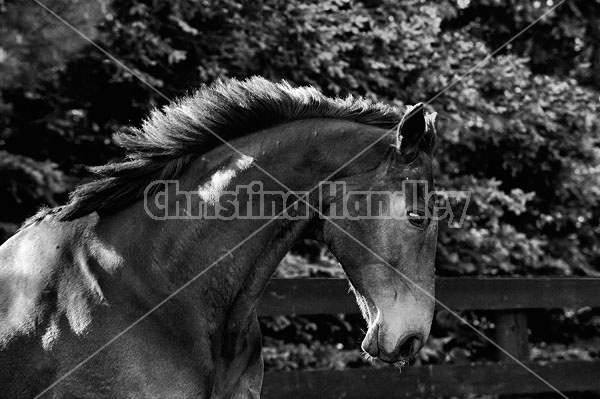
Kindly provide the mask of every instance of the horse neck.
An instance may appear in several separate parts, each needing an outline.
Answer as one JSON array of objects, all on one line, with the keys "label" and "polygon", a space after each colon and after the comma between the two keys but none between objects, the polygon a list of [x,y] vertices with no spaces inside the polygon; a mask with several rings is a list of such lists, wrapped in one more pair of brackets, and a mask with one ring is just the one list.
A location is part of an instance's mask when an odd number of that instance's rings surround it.
[{"label": "horse neck", "polygon": [[[148,299],[150,304],[175,291],[200,273],[204,274],[194,288],[178,294],[185,299],[221,310],[222,317],[229,313],[229,319],[244,320],[244,315],[251,312],[267,282],[281,259],[297,238],[311,222],[311,218],[299,220],[277,220],[268,224],[266,219],[222,220],[154,220],[145,213],[143,200],[124,210],[108,217],[103,217],[95,230],[100,242],[122,260],[125,275],[136,281],[141,297],[149,291],[143,285],[154,286],[151,292],[158,293],[157,297]],[[328,120],[307,120],[286,124],[234,140],[230,143],[245,155],[245,161],[240,163],[241,156],[226,146],[221,146],[197,158],[179,179],[179,190],[198,193],[198,187],[207,186],[217,171],[231,171],[228,186],[248,185],[252,182],[261,182],[265,190],[287,191],[257,167],[259,165],[287,187],[295,191],[307,191],[382,134],[383,130],[346,121]],[[350,173],[375,167],[380,160],[380,155],[373,156],[373,151],[382,153],[380,144],[350,165]],[[247,168],[241,167],[250,161]]]}]

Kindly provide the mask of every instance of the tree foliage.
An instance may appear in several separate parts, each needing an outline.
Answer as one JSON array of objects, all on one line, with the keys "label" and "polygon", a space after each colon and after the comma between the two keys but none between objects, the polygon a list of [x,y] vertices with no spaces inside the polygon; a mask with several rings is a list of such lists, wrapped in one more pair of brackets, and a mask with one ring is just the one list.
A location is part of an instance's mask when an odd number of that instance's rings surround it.
[{"label": "tree foliage", "polygon": [[[0,170],[3,181],[1,221],[16,224],[41,205],[61,201],[74,182],[84,177],[83,166],[101,164],[121,154],[110,138],[123,125],[139,123],[151,108],[167,101],[145,84],[150,84],[172,99],[220,77],[247,77],[257,73],[271,79],[286,79],[295,84],[312,84],[330,95],[359,94],[400,106],[434,99],[428,107],[439,112],[438,183],[441,188],[472,191],[470,203],[461,200],[454,204],[457,211],[467,206],[467,218],[460,229],[442,225],[437,263],[440,274],[595,274],[600,252],[598,76],[600,65],[597,25],[600,1],[581,0],[562,5],[492,58],[488,54],[553,6],[552,1],[524,3],[515,0],[455,1],[406,0],[399,2],[385,0],[261,1],[224,0],[174,1],[114,0],[110,2],[46,2],[129,68],[123,69],[33,3],[0,2],[2,13],[0,62],[3,72],[0,87],[0,141],[2,148]],[[27,29],[34,20],[38,29]]]}]

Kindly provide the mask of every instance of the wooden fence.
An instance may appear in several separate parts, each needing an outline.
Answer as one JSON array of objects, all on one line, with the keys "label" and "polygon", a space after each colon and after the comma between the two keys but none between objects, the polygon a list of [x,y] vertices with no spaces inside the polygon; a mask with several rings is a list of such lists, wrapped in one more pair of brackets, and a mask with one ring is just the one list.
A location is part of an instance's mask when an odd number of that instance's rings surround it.
[{"label": "wooden fence", "polygon": [[[310,371],[266,372],[262,396],[267,399],[291,398],[346,399],[379,399],[460,396],[471,394],[497,394],[501,395],[552,392],[550,388],[527,370],[499,352],[499,362],[473,365],[433,365],[408,368],[400,374],[394,368]],[[576,308],[585,306],[600,307],[600,281],[568,278],[437,278],[436,283],[436,297],[448,307],[458,310],[489,310],[494,311],[496,330],[495,342],[516,357],[525,361],[525,365],[561,392],[600,391],[600,361],[564,361],[541,364],[527,362],[529,355],[527,309]],[[271,281],[257,309],[260,316],[296,314],[323,314],[358,313],[358,308],[345,280],[335,279],[277,279]]]}]

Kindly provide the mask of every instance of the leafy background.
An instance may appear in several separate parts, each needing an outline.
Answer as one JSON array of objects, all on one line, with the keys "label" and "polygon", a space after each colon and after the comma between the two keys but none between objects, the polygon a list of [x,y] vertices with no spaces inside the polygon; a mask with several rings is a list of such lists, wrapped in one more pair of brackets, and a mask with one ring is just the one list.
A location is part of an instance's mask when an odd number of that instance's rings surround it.
[{"label": "leafy background", "polygon": [[[222,77],[246,77],[256,74],[301,85],[310,84],[333,96],[351,93],[402,106],[435,98],[429,108],[438,112],[439,147],[435,172],[439,189],[472,191],[464,224],[458,229],[441,224],[437,258],[438,275],[514,275],[600,276],[600,104],[600,0],[568,0],[495,55],[487,55],[551,8],[555,2],[506,0],[323,0],[317,1],[169,0],[47,0],[43,2],[171,99],[188,94],[200,85]],[[41,206],[63,203],[70,189],[87,178],[85,166],[102,164],[123,155],[111,138],[123,125],[136,125],[153,107],[165,104],[165,100],[33,2],[0,1],[0,241],[9,237],[23,220]],[[266,365],[270,369],[331,368],[382,366],[364,362],[357,348],[365,327],[357,315],[263,318]],[[532,358],[539,359],[599,357],[600,313],[589,309],[537,312],[531,321]],[[446,313],[437,313],[432,337],[416,362],[467,362],[489,359],[494,352],[484,342]],[[338,263],[312,243],[301,243],[285,258],[277,273],[282,277],[342,276]],[[463,314],[488,334],[495,326],[483,311]],[[479,66],[456,84],[449,85],[480,62]],[[456,212],[468,205],[462,200],[452,204]]]}]

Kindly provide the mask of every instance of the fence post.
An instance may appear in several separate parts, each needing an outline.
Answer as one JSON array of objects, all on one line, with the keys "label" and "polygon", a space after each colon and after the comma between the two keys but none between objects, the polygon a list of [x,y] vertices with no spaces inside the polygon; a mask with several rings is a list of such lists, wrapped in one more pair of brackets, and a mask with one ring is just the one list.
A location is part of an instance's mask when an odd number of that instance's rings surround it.
[{"label": "fence post", "polygon": [[[496,343],[520,361],[528,361],[530,352],[529,348],[527,314],[525,310],[503,310],[495,312],[494,317]],[[514,362],[504,351],[497,350],[497,360],[503,362]],[[499,395],[498,399],[524,399],[533,397],[534,396],[508,395]],[[515,368],[520,366],[515,364]]]},{"label": "fence post", "polygon": [[[515,357],[520,360],[525,361],[529,360],[529,344],[528,335],[527,314],[525,310],[502,310],[496,312],[494,321],[496,334],[495,338],[498,345]],[[498,361],[510,361],[510,357],[498,349]]]}]

